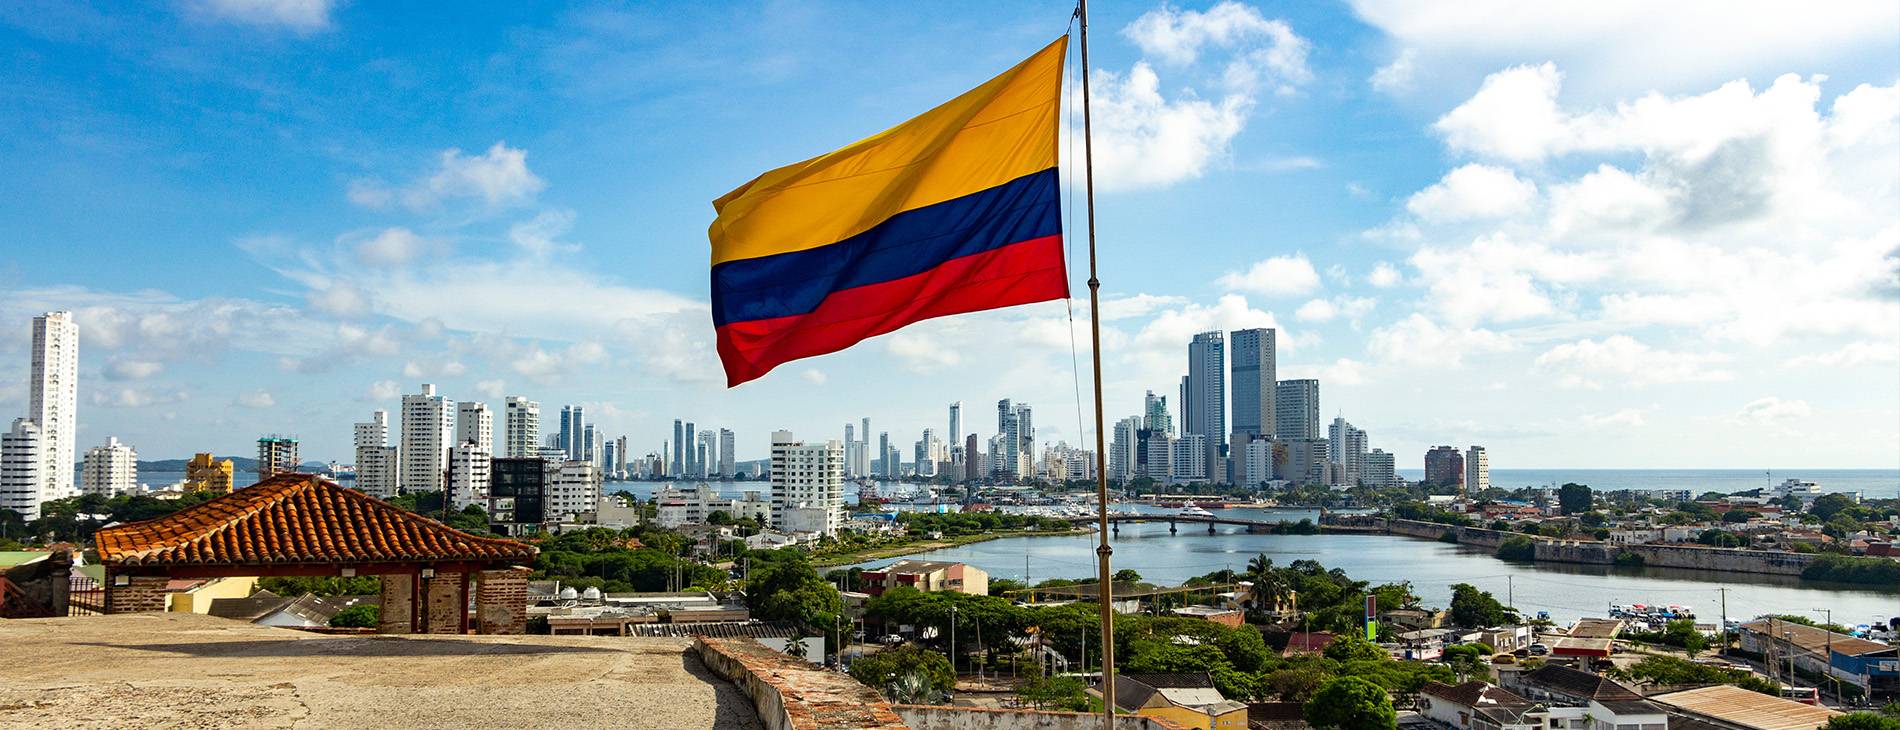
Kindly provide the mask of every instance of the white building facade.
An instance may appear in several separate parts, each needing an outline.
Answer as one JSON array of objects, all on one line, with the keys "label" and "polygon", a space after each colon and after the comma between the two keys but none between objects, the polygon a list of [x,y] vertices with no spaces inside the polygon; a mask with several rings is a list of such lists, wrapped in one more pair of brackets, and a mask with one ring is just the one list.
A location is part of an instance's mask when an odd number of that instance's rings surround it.
[{"label": "white building facade", "polygon": [[600,468],[590,462],[575,460],[549,462],[545,495],[547,516],[550,520],[564,519],[568,516],[591,512],[597,505],[601,490],[602,476]]},{"label": "white building facade", "polygon": [[402,401],[399,486],[402,491],[438,491],[442,489],[456,430],[456,409],[446,397],[438,395],[434,384],[423,384],[420,393],[404,395]]},{"label": "white building facade", "polygon": [[114,437],[109,437],[108,443],[88,450],[84,459],[81,476],[81,493],[108,497],[135,493],[138,488],[137,481],[136,452],[131,446],[121,443]]},{"label": "white building facade", "polygon": [[492,454],[473,439],[456,444],[451,454],[450,476],[451,506],[458,511],[472,504],[486,505],[489,496],[491,484]]},{"label": "white building facade", "polygon": [[79,330],[71,312],[56,310],[33,319],[28,411],[26,415],[40,430],[40,455],[45,462],[40,473],[42,481],[37,500],[43,502],[75,496],[74,474],[77,428],[76,416],[79,343]]},{"label": "white building facade", "polygon": [[521,396],[507,396],[504,406],[504,437],[506,441],[505,455],[509,458],[529,458],[535,456],[540,445],[540,404]]},{"label": "white building facade", "polygon": [[36,423],[26,417],[13,420],[10,430],[0,436],[0,509],[10,509],[21,514],[26,521],[40,518],[41,494],[47,482],[43,474],[47,464],[44,454],[43,433]]},{"label": "white building facade", "polygon": [[1475,494],[1490,488],[1488,456],[1486,449],[1482,446],[1474,445],[1468,448],[1465,459],[1465,482],[1467,494]]},{"label": "white building facade", "polygon": [[772,433],[771,474],[772,523],[774,527],[787,531],[788,511],[806,509],[820,511],[822,518],[814,525],[805,513],[797,514],[803,527],[819,527],[803,531],[833,536],[843,526],[845,514],[843,492],[843,447],[837,440],[810,444],[797,441],[790,431],[776,431]]},{"label": "white building facade", "polygon": [[386,411],[376,410],[369,421],[354,424],[354,441],[356,464],[356,488],[369,495],[384,499],[395,497],[399,490],[398,468],[399,464],[399,449],[389,444],[388,415]]}]

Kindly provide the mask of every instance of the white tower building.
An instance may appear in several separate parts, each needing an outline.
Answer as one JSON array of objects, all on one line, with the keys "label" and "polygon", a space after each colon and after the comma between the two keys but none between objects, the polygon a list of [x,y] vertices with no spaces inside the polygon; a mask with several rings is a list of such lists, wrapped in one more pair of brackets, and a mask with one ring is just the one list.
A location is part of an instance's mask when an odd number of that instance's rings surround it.
[{"label": "white tower building", "polygon": [[539,403],[522,396],[508,396],[505,401],[504,411],[506,448],[505,453],[508,458],[529,458],[534,456],[540,445],[539,412]]},{"label": "white tower building", "polygon": [[56,310],[33,319],[28,418],[40,428],[41,454],[46,463],[41,472],[42,483],[37,500],[44,502],[77,495],[74,483],[77,387],[78,328],[71,312]]},{"label": "white tower building", "polygon": [[455,444],[472,441],[484,452],[492,455],[494,451],[494,425],[492,412],[486,403],[478,401],[459,402],[457,408]]},{"label": "white tower building", "polygon": [[369,421],[354,424],[354,441],[357,472],[356,488],[369,495],[385,499],[396,496],[398,489],[399,448],[389,445],[389,428],[387,411],[376,410]]},{"label": "white tower building", "polygon": [[1465,483],[1466,493],[1474,495],[1490,488],[1489,475],[1488,454],[1484,446],[1473,445],[1468,448],[1464,462],[1465,472]]},{"label": "white tower building", "polygon": [[843,446],[838,440],[809,444],[797,441],[791,432],[781,430],[772,432],[771,472],[772,524],[779,530],[816,532],[823,535],[833,535],[843,527],[845,516],[843,489]]},{"label": "white tower building", "polygon": [[404,394],[402,401],[399,486],[402,491],[440,491],[443,486],[456,428],[456,410],[446,397],[437,395],[434,384],[423,384],[420,394]]},{"label": "white tower building", "polygon": [[460,510],[472,504],[486,505],[492,484],[491,467],[492,453],[472,439],[458,442],[452,451],[450,477],[451,505],[453,509]]},{"label": "white tower building", "polygon": [[19,418],[14,421],[10,430],[0,436],[0,509],[11,509],[27,520],[39,519],[42,490],[46,484],[43,474],[48,462],[44,455],[43,433],[38,425],[29,419]]},{"label": "white tower building", "polygon": [[109,437],[108,443],[88,450],[82,467],[81,488],[83,493],[108,497],[137,492],[136,451],[131,447],[118,441],[115,437]]}]

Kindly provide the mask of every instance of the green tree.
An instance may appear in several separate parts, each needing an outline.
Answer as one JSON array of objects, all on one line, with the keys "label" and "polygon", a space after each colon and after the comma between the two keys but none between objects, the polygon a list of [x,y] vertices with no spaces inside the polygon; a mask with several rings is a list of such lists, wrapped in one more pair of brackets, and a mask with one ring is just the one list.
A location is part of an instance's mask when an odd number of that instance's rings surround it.
[{"label": "green tree", "polygon": [[1862,711],[1834,716],[1823,726],[1821,730],[1900,730],[1900,719],[1878,713]]},{"label": "green tree", "polygon": [[908,676],[921,678],[925,688],[934,693],[947,693],[954,690],[955,678],[948,658],[944,655],[915,644],[906,644],[884,649],[858,659],[851,664],[849,672],[853,678],[884,693],[889,698],[901,693],[897,690],[910,689],[900,686],[900,681]]},{"label": "green tree", "polygon": [[1450,607],[1450,618],[1458,626],[1477,628],[1503,625],[1516,620],[1516,612],[1505,607],[1490,594],[1469,584],[1461,583],[1452,586],[1453,595]]},{"label": "green tree", "polygon": [[1583,513],[1591,510],[1593,502],[1592,491],[1588,486],[1575,483],[1566,483],[1559,488],[1558,495],[1559,505],[1561,513],[1566,515]]},{"label": "green tree", "polygon": [[1835,516],[1843,511],[1853,509],[1856,505],[1853,498],[1845,494],[1831,493],[1819,496],[1808,509],[1808,513],[1818,517],[1823,521],[1831,521]]},{"label": "green tree", "polygon": [[1112,576],[1113,582],[1120,583],[1139,583],[1142,579],[1140,574],[1136,571],[1132,569],[1122,569],[1115,572]]},{"label": "green tree", "polygon": [[1313,728],[1345,730],[1388,730],[1396,726],[1396,714],[1389,694],[1377,684],[1362,678],[1351,676],[1342,676],[1329,680],[1317,690],[1304,706],[1304,718]]},{"label": "green tree", "polygon": [[373,576],[360,576],[348,578],[330,577],[268,576],[258,579],[256,587],[283,596],[300,596],[307,593],[322,597],[354,595],[378,595],[381,590],[381,580]]},{"label": "green tree", "polygon": [[1736,524],[1745,523],[1749,521],[1752,515],[1747,511],[1740,509],[1732,509],[1721,515],[1722,522]]},{"label": "green tree", "polygon": [[1328,659],[1342,663],[1365,660],[1387,659],[1390,655],[1382,648],[1358,634],[1344,634],[1336,637],[1323,650],[1324,656]]},{"label": "green tree", "polygon": [[1693,619],[1676,619],[1668,622],[1662,632],[1664,643],[1682,648],[1691,659],[1708,648],[1709,638],[1696,628]]},{"label": "green tree", "polygon": [[1019,697],[1039,709],[1051,709],[1061,711],[1087,712],[1090,708],[1089,698],[1086,692],[1086,685],[1080,678],[1068,676],[1036,677],[1024,684],[1018,691]]},{"label": "green tree", "polygon": [[1499,545],[1494,555],[1500,559],[1514,561],[1530,561],[1535,559],[1535,543],[1531,538],[1521,535],[1514,535]]},{"label": "green tree", "polygon": [[363,628],[374,628],[380,623],[380,611],[376,605],[356,604],[345,608],[338,612],[329,620],[328,625],[332,627]]}]

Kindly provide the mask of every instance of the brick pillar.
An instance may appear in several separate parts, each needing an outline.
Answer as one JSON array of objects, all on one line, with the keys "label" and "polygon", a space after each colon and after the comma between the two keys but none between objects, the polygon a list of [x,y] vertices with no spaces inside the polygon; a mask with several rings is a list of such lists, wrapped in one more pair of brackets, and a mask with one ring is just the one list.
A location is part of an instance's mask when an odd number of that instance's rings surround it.
[{"label": "brick pillar", "polygon": [[527,606],[527,583],[531,570],[522,566],[505,569],[482,571],[476,583],[476,632],[480,634],[524,634],[526,630]]},{"label": "brick pillar", "polygon": [[412,574],[402,573],[381,575],[380,618],[378,628],[379,633],[392,634],[406,634],[412,632],[412,611],[413,605]]},{"label": "brick pillar", "polygon": [[[116,576],[108,573],[106,577],[105,612],[109,614],[165,611],[167,600],[165,589],[169,579],[163,576]],[[117,585],[123,579],[127,585]]]},{"label": "brick pillar", "polygon": [[426,595],[426,634],[459,634],[461,615],[467,610],[461,595],[461,573],[437,572],[434,577],[424,580]]}]

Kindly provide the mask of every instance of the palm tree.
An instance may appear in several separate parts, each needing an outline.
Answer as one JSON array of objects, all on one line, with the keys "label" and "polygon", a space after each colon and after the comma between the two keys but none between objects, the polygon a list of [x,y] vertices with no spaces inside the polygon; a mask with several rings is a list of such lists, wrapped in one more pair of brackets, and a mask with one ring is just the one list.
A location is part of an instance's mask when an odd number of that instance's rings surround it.
[{"label": "palm tree", "polygon": [[933,693],[929,679],[922,671],[912,670],[898,675],[886,690],[893,702],[901,704],[923,704],[931,701]]},{"label": "palm tree", "polygon": [[808,650],[807,639],[801,631],[787,640],[784,649],[785,653],[802,660],[806,659]]}]

